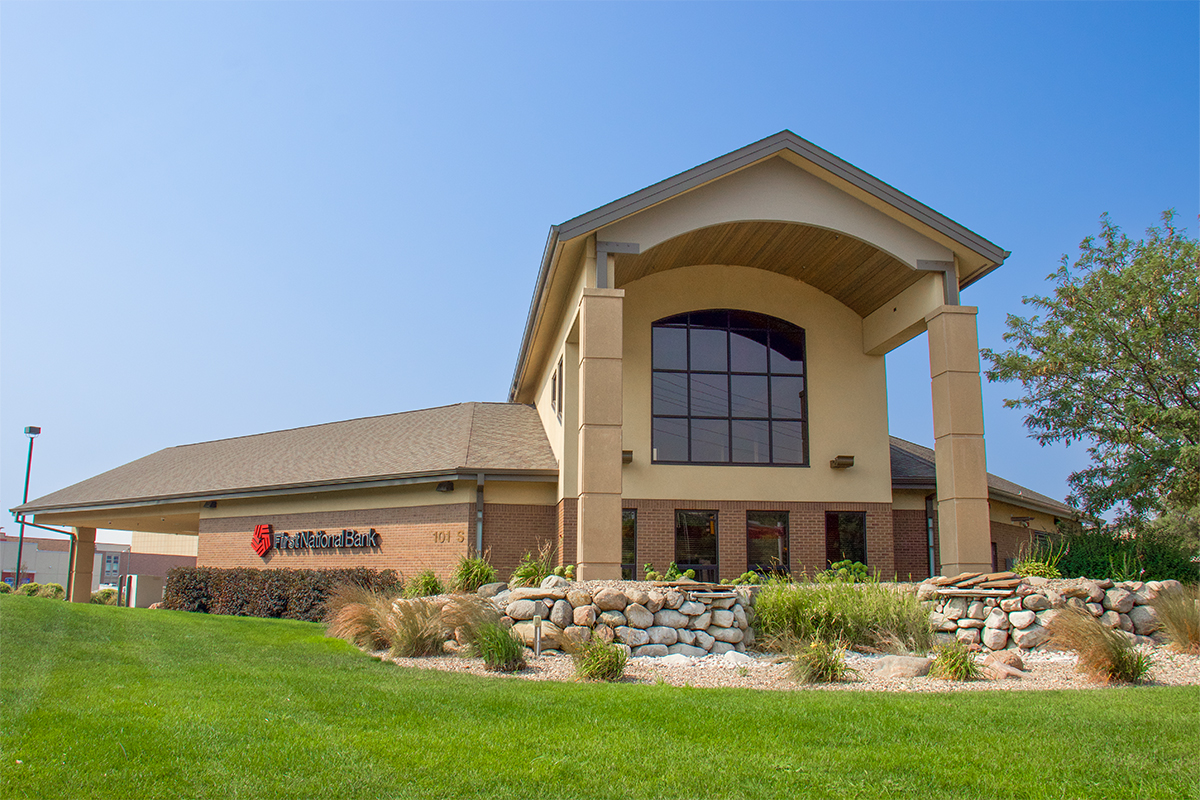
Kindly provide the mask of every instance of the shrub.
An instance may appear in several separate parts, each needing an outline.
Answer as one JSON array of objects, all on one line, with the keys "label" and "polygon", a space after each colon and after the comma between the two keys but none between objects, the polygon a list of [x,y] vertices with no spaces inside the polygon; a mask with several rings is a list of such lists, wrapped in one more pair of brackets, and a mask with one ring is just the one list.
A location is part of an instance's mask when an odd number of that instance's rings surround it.
[{"label": "shrub", "polygon": [[819,683],[838,682],[847,680],[858,671],[844,664],[844,656],[848,646],[844,643],[814,640],[808,643],[794,648],[790,654],[790,669],[793,679],[800,683]]},{"label": "shrub", "polygon": [[1149,657],[1137,651],[1129,640],[1120,632],[1106,627],[1089,613],[1070,607],[1062,608],[1048,625],[1052,643],[1059,648],[1075,651],[1078,655],[1078,670],[1103,683],[1116,682],[1134,683],[1143,680],[1151,665]]},{"label": "shrub", "polygon": [[231,615],[286,618],[317,622],[324,619],[326,599],[338,584],[351,583],[382,594],[398,594],[403,584],[395,571],[354,568],[321,570],[279,569],[262,570],[247,568],[225,569],[205,567],[180,567],[169,570],[164,591],[163,607],[169,609]]},{"label": "shrub", "polygon": [[38,591],[37,596],[53,599],[61,599],[65,597],[65,589],[61,584],[55,583],[42,584]]},{"label": "shrub", "polygon": [[818,582],[864,583],[873,580],[864,563],[848,560],[844,560],[832,563],[829,568],[817,574],[814,579]]},{"label": "shrub", "polygon": [[949,643],[938,645],[936,649],[936,656],[930,667],[929,676],[945,680],[964,681],[977,680],[980,676],[980,670],[973,653],[957,640]]},{"label": "shrub", "polygon": [[336,586],[326,601],[326,635],[348,641],[357,646],[372,650],[388,649],[392,645],[391,624],[392,604],[389,598],[355,584],[344,583]]},{"label": "shrub", "polygon": [[483,557],[461,557],[456,568],[452,579],[452,583],[456,591],[468,593],[476,592],[483,585],[495,582],[497,575],[496,570],[489,564],[486,553]]},{"label": "shrub", "polygon": [[1062,577],[1059,564],[1066,552],[1067,546],[1064,541],[1057,541],[1047,538],[1040,538],[1031,545],[1022,544],[1012,570],[1021,577],[1041,577],[1049,579],[1057,579]]},{"label": "shrub", "polygon": [[445,594],[447,589],[437,576],[432,570],[425,570],[409,581],[404,590],[404,596],[410,598],[426,597]]},{"label": "shrub", "polygon": [[524,656],[524,646],[510,631],[497,622],[490,622],[483,625],[477,630],[473,646],[474,650],[484,662],[486,668],[493,671],[514,672],[526,667]]},{"label": "shrub", "polygon": [[40,584],[32,581],[20,586],[17,592],[25,596],[37,596],[37,595],[41,588]]},{"label": "shrub", "polygon": [[444,638],[440,604],[434,600],[425,597],[397,599],[392,605],[392,612],[388,618],[389,626],[388,630],[391,640],[390,654],[394,657],[416,657],[441,654]]},{"label": "shrub", "polygon": [[117,590],[110,588],[105,588],[91,594],[89,604],[110,605],[116,605],[117,601]]},{"label": "shrub", "polygon": [[547,541],[540,547],[537,555],[527,552],[512,574],[509,583],[511,587],[538,586],[548,576],[554,573],[556,555],[556,543],[552,541]]},{"label": "shrub", "polygon": [[765,642],[808,641],[841,641],[852,647],[899,649],[911,652],[928,652],[934,642],[928,610],[917,601],[915,595],[873,582],[858,584],[838,582],[800,585],[784,578],[774,578],[767,581],[755,602],[756,625]]},{"label": "shrub", "polygon": [[12,586],[6,582],[0,581],[0,594],[8,594],[13,592]]},{"label": "shrub", "polygon": [[590,680],[616,681],[622,677],[626,661],[626,652],[620,645],[606,642],[596,636],[588,641],[574,647],[571,654],[575,662],[575,671],[577,679]]},{"label": "shrub", "polygon": [[1200,589],[1193,587],[1184,587],[1179,591],[1161,593],[1151,604],[1155,610],[1173,648],[1185,652],[1200,654]]},{"label": "shrub", "polygon": [[1109,526],[1081,530],[1061,536],[1056,543],[1044,543],[1033,549],[1039,554],[1058,552],[1058,559],[1051,564],[1065,577],[1110,578],[1114,580],[1164,580],[1173,579],[1190,584],[1200,579],[1200,565],[1195,560],[1196,552],[1185,536],[1171,530],[1152,528],[1136,532],[1125,531]]}]

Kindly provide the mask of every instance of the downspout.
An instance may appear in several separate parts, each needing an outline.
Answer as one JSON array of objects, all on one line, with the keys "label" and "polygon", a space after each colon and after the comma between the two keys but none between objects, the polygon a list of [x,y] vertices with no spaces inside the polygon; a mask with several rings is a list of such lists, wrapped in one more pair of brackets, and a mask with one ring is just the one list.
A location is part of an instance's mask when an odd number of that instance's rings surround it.
[{"label": "downspout", "polygon": [[32,527],[51,532],[67,535],[70,539],[70,543],[67,576],[67,582],[65,597],[66,602],[73,602],[73,565],[76,547],[76,536],[74,532],[62,530],[31,522],[25,521],[22,514],[13,514],[18,522],[26,526]]},{"label": "downspout", "polygon": [[483,557],[483,525],[484,491],[485,477],[484,473],[478,473],[477,478],[476,501],[476,557]]}]

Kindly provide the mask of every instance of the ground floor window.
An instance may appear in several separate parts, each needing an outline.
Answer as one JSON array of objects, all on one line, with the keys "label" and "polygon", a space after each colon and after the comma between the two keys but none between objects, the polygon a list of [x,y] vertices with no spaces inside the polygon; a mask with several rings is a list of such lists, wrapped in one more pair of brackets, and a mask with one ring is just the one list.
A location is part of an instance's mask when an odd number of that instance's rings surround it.
[{"label": "ground floor window", "polygon": [[637,509],[622,509],[622,580],[637,580],[637,555],[636,548],[637,526]]},{"label": "ground floor window", "polygon": [[716,582],[718,578],[718,537],[717,512],[705,510],[676,510],[675,515],[676,527],[675,548],[675,561],[680,571],[695,570],[696,580],[704,582]]},{"label": "ground floor window", "polygon": [[846,560],[867,564],[865,512],[841,512],[831,511],[826,513],[826,560],[828,564]]},{"label": "ground floor window", "polygon": [[120,553],[109,553],[104,555],[103,573],[104,577],[120,576]]},{"label": "ground floor window", "polygon": [[747,515],[747,570],[765,574],[769,572],[784,573],[789,572],[788,547],[788,512],[777,511],[773,512],[749,511]]}]

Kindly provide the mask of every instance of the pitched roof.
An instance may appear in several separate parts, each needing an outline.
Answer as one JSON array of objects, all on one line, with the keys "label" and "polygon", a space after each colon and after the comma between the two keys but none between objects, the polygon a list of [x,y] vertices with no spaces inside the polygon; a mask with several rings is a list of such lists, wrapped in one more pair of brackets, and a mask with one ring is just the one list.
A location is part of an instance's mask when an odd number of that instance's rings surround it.
[{"label": "pitched roof", "polygon": [[472,402],[168,448],[25,504],[13,511],[33,512],[149,501],[196,499],[242,492],[365,482],[463,471],[557,473],[558,466],[534,407],[516,404]]},{"label": "pitched roof", "polygon": [[[897,488],[932,488],[936,486],[934,450],[893,436],[890,440],[892,483]],[[997,498],[1015,503],[1038,506],[1061,516],[1076,515],[1076,510],[1061,502],[988,472],[987,477],[989,494],[995,494]]]}]

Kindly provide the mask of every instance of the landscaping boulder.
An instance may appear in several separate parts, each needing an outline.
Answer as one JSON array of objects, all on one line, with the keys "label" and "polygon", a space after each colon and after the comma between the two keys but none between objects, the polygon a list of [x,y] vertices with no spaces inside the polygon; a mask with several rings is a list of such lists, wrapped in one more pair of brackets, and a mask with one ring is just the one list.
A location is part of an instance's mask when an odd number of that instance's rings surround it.
[{"label": "landscaping boulder", "polygon": [[1157,611],[1150,605],[1138,605],[1133,608],[1128,615],[1133,625],[1134,630],[1138,635],[1147,636],[1158,630],[1161,626]]},{"label": "landscaping boulder", "polygon": [[599,616],[599,621],[606,625],[616,628],[627,624],[627,619],[623,613],[619,611],[609,610],[604,610]]},{"label": "landscaping boulder", "polygon": [[895,655],[889,655],[881,658],[876,662],[873,671],[876,675],[886,678],[909,678],[925,676],[929,671],[932,659],[924,657]]},{"label": "landscaping boulder", "polygon": [[700,648],[690,645],[681,643],[677,643],[669,646],[666,648],[669,654],[683,656],[689,658],[700,658],[709,654],[706,651]]},{"label": "landscaping boulder", "polygon": [[495,582],[482,585],[478,588],[477,593],[480,597],[487,598],[492,598],[509,587],[505,582]]},{"label": "landscaping boulder", "polygon": [[1008,631],[1000,628],[985,628],[982,632],[981,639],[984,646],[991,650],[1000,650],[1007,646],[1009,635]]},{"label": "landscaping boulder", "polygon": [[[551,648],[556,649],[562,645],[562,629],[552,623],[543,621],[541,625],[541,646],[543,650]],[[512,630],[526,646],[532,648],[534,645],[535,627],[532,621],[522,621],[514,624]]]},{"label": "landscaping boulder", "polygon": [[1028,610],[1012,612],[1008,615],[1010,623],[1014,628],[1023,629],[1033,625],[1036,619],[1036,613]]},{"label": "landscaping boulder", "polygon": [[1021,649],[1032,649],[1045,643],[1049,638],[1049,633],[1045,627],[1035,624],[1023,629],[1016,629],[1011,632],[1012,639]]},{"label": "landscaping boulder", "polygon": [[594,627],[597,617],[595,606],[585,605],[573,609],[573,618],[574,624],[579,626]]},{"label": "landscaping boulder", "polygon": [[617,640],[633,647],[649,644],[650,642],[649,636],[645,630],[626,626],[620,626],[615,628],[614,632]]},{"label": "landscaping boulder", "polygon": [[1031,594],[1024,597],[1022,603],[1024,609],[1034,612],[1051,608],[1050,600],[1041,594]]},{"label": "landscaping boulder", "polygon": [[568,582],[565,578],[557,575],[549,575],[542,580],[539,587],[544,590],[549,589],[566,589]]},{"label": "landscaping boulder", "polygon": [[672,645],[679,641],[679,633],[677,629],[671,627],[661,626],[652,626],[645,629],[652,644]]},{"label": "landscaping boulder", "polygon": [[561,628],[565,628],[573,624],[573,609],[570,603],[566,600],[556,600],[550,611],[549,620]]},{"label": "landscaping boulder", "polygon": [[1114,587],[1106,592],[1102,603],[1104,607],[1109,610],[1115,611],[1120,614],[1127,614],[1133,608],[1134,602],[1134,594],[1126,590]]},{"label": "landscaping boulder", "polygon": [[655,626],[664,626],[676,628],[683,628],[687,626],[688,622],[688,617],[674,610],[665,608],[654,614],[653,621]]},{"label": "landscaping boulder", "polygon": [[635,657],[649,657],[660,658],[668,655],[668,649],[665,645],[657,644],[646,644],[633,648],[632,655]]},{"label": "landscaping boulder", "polygon": [[573,608],[579,608],[585,606],[591,605],[592,601],[591,593],[581,590],[575,589],[568,592],[566,598]]},{"label": "landscaping boulder", "polygon": [[596,592],[593,598],[593,604],[603,611],[621,611],[628,605],[628,601],[623,592],[615,589],[605,587]]},{"label": "landscaping boulder", "polygon": [[629,625],[633,627],[643,629],[651,627],[654,623],[654,615],[650,612],[642,605],[638,603],[633,603],[625,607],[624,613]]}]

